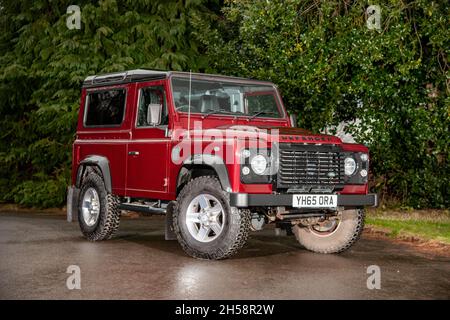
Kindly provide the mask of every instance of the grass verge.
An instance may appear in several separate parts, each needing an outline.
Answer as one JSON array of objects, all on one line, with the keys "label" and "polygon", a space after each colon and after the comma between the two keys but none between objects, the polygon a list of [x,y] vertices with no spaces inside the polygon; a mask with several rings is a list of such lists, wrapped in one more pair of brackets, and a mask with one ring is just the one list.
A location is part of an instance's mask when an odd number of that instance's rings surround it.
[{"label": "grass verge", "polygon": [[366,219],[366,225],[373,228],[382,230],[389,236],[395,238],[414,238],[426,241],[432,240],[444,243],[450,245],[450,210],[428,210],[406,211],[395,211],[369,210]]}]

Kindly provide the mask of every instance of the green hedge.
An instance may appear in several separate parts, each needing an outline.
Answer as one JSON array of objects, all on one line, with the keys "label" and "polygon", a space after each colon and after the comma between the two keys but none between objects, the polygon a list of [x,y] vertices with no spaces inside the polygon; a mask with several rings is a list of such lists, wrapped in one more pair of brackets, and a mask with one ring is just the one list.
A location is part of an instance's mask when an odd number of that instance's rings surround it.
[{"label": "green hedge", "polygon": [[448,25],[449,7],[446,1],[378,1],[382,8],[382,31],[367,30],[365,11],[368,5],[367,1],[295,1],[291,0],[253,1],[241,0],[225,1],[220,14],[217,1],[187,0],[130,0],[76,1],[81,8],[82,30],[68,30],[66,26],[66,9],[72,1],[26,0],[22,1],[0,0],[0,200],[38,207],[59,206],[64,205],[65,189],[70,180],[71,146],[74,136],[82,80],[88,75],[141,67],[160,69],[207,71],[271,80],[279,85],[288,108],[299,115],[299,125],[317,131],[342,121],[361,120],[362,125],[350,126],[346,129],[371,148],[372,164],[372,185],[386,200],[413,207],[449,207],[449,92],[448,53],[450,36]]},{"label": "green hedge", "polygon": [[[23,205],[40,207],[61,206],[65,203],[65,192],[70,180],[72,142],[74,138],[82,82],[87,75],[138,68],[181,70],[190,68],[198,70],[206,65],[206,58],[199,52],[198,41],[191,37],[192,27],[189,22],[195,15],[207,22],[217,9],[217,1],[195,0],[114,0],[88,1],[0,0],[0,197],[0,201],[15,202]],[[69,30],[66,25],[66,9],[73,4],[78,4],[81,10],[81,30]]]},{"label": "green hedge", "polygon": [[357,119],[362,120],[360,125],[349,125],[347,131],[352,133],[359,142],[367,144],[371,150],[373,176],[371,180],[372,188],[381,194],[385,201],[413,207],[448,207],[450,183],[449,160],[449,119],[450,115],[448,54],[450,34],[448,1],[377,1],[381,8],[381,27],[379,31],[367,28],[367,1],[303,1],[285,0],[265,1],[229,0],[223,9],[224,17],[211,25],[200,20],[195,21],[198,37],[207,48],[207,52],[213,64],[211,70],[247,77],[271,80],[280,86],[287,108],[298,114],[299,125],[318,132],[342,121],[353,123]]}]

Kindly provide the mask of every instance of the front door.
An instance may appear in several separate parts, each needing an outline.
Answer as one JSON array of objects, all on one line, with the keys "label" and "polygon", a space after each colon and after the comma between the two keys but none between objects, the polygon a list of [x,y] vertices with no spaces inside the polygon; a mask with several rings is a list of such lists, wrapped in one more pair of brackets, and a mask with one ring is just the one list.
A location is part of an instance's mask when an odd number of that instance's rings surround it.
[{"label": "front door", "polygon": [[[133,197],[152,198],[157,198],[159,193],[165,193],[167,190],[167,172],[168,150],[170,140],[166,135],[168,124],[167,89],[165,81],[152,81],[154,82],[137,83],[136,88],[136,97],[134,117],[132,127],[132,136],[128,145],[127,178],[127,196]],[[147,117],[149,105],[154,105],[157,104],[162,104],[162,113],[159,125],[152,125]]]}]

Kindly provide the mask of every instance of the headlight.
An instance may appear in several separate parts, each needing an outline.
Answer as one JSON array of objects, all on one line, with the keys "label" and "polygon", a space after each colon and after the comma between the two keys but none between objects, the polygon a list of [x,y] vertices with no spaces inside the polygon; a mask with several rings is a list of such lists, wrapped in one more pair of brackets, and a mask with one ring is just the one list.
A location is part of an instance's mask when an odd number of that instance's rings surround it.
[{"label": "headlight", "polygon": [[251,159],[250,164],[252,169],[256,174],[261,175],[265,172],[268,163],[266,157],[263,156],[263,155],[257,154],[259,155],[256,155]]},{"label": "headlight", "polygon": [[349,176],[355,173],[356,169],[356,163],[354,159],[350,157],[347,157],[344,162],[345,174]]}]

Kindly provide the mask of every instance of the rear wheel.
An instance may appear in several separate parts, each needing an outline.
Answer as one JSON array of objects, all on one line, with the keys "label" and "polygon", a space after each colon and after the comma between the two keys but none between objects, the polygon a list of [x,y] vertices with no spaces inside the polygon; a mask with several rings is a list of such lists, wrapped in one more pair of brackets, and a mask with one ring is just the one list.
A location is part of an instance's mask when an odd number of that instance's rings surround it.
[{"label": "rear wheel", "polygon": [[249,212],[240,210],[229,206],[229,198],[228,194],[222,190],[220,183],[215,177],[209,176],[202,176],[192,180],[183,188],[178,197],[175,205],[173,221],[175,233],[180,244],[185,252],[192,257],[203,259],[224,259],[229,257],[236,253],[247,242],[250,226],[250,216]]},{"label": "rear wheel", "polygon": [[354,210],[345,210],[341,212],[335,217],[320,222],[316,224],[305,227],[297,225],[293,227],[293,231],[299,243],[307,249],[314,252],[321,253],[339,253],[344,251],[351,247],[359,238],[362,232],[364,225],[364,209],[356,209]]},{"label": "rear wheel", "polygon": [[87,176],[83,180],[80,192],[78,210],[78,217],[80,228],[83,234],[88,240],[95,241],[110,239],[117,230],[120,222],[120,210],[118,209],[119,201],[118,197],[108,193],[105,187],[102,177],[93,170],[89,169]]}]

